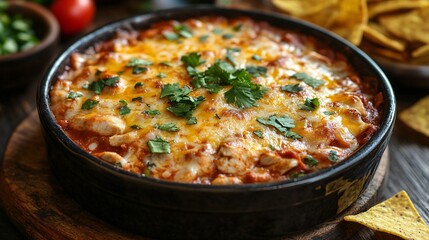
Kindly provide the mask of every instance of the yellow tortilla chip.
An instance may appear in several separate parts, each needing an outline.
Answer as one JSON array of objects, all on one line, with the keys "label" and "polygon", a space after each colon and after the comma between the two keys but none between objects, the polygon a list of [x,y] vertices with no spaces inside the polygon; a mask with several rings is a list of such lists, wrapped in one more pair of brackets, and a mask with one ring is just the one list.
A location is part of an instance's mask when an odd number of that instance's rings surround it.
[{"label": "yellow tortilla chip", "polygon": [[401,53],[384,48],[380,47],[377,47],[373,45],[361,45],[360,47],[365,51],[369,53],[371,53],[380,56],[390,59],[400,61],[405,61],[406,57],[403,53]]},{"label": "yellow tortilla chip", "polygon": [[369,18],[371,18],[380,14],[396,11],[401,10],[405,10],[424,7],[429,5],[429,1],[425,0],[412,1],[408,0],[397,0],[395,1],[382,1],[378,3],[370,5],[369,4],[368,10],[368,14]]},{"label": "yellow tortilla chip", "polygon": [[387,15],[379,17],[380,24],[388,31],[394,35],[398,37],[402,38],[410,42],[418,42],[429,43],[429,7],[425,7],[427,8],[422,8],[405,13],[393,15]]},{"label": "yellow tortilla chip", "polygon": [[423,240],[427,240],[429,236],[429,228],[422,219],[413,205],[410,199],[405,191],[401,191],[389,199],[371,208],[365,212],[356,215],[352,215],[344,217],[344,220],[358,223],[368,227],[376,231],[379,231],[387,233],[406,239]]},{"label": "yellow tortilla chip", "polygon": [[429,96],[427,96],[422,99],[409,108],[406,109],[400,113],[399,118],[407,125],[413,129],[429,137]]},{"label": "yellow tortilla chip", "polygon": [[364,29],[364,37],[368,39],[373,42],[385,47],[398,51],[404,51],[406,46],[404,42],[399,40],[396,40],[389,36],[387,34],[384,30],[377,25],[373,23],[369,23]]},{"label": "yellow tortilla chip", "polygon": [[425,45],[420,47],[416,49],[412,52],[412,57],[414,58],[418,58],[429,54],[429,44],[427,44]]},{"label": "yellow tortilla chip", "polygon": [[340,9],[335,5],[331,5],[323,10],[311,15],[308,15],[301,18],[303,19],[325,28],[329,29],[333,24],[340,13]]},{"label": "yellow tortilla chip", "polygon": [[285,12],[292,15],[292,16],[299,17],[311,15],[316,13],[324,9],[337,2],[337,0],[322,0],[324,1],[318,0],[272,0],[273,5]]}]

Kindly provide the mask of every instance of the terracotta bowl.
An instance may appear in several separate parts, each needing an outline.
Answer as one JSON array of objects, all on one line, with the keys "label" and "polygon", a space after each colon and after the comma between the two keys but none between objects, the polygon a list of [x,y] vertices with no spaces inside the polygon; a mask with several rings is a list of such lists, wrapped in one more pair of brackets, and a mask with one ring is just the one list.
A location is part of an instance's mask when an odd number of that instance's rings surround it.
[{"label": "terracotta bowl", "polygon": [[[206,7],[197,7],[162,10],[128,18],[102,27],[78,40],[61,54],[50,67],[39,86],[37,102],[39,114],[48,148],[48,155],[53,171],[64,188],[85,208],[114,225],[157,239],[263,239],[278,237],[316,225],[333,217],[351,205],[365,189],[372,178],[390,138],[395,118],[395,99],[390,83],[378,66],[364,53],[344,40],[318,27],[280,15],[241,10]],[[380,128],[370,140],[354,154],[338,164],[328,169],[314,173],[298,179],[276,182],[241,185],[204,185],[170,182],[137,175],[114,167],[87,153],[68,138],[56,121],[49,107],[49,90],[69,63],[69,57],[74,52],[83,52],[95,43],[112,38],[118,29],[131,27],[137,29],[144,29],[156,22],[169,19],[183,19],[209,15],[217,15],[228,17],[246,16],[258,21],[265,21],[275,26],[313,36],[335,50],[343,53],[362,78],[371,78],[377,80],[377,90],[382,92],[384,100]]]},{"label": "terracotta bowl", "polygon": [[24,85],[39,80],[44,70],[49,65],[51,60],[57,49],[57,45],[59,37],[59,26],[54,16],[45,8],[35,3],[19,1],[9,1],[8,4],[9,5],[6,11],[9,15],[19,14],[24,17],[32,20],[34,29],[37,37],[40,39],[40,43],[34,47],[24,51],[0,56],[0,90],[6,90]]}]

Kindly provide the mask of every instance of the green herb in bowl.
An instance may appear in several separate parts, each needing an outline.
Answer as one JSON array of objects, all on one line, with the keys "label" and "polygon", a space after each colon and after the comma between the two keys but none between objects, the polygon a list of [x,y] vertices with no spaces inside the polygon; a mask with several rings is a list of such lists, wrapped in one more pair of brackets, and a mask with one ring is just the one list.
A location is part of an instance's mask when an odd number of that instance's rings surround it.
[{"label": "green herb in bowl", "polygon": [[33,47],[40,42],[39,38],[36,36],[34,31],[32,27],[33,24],[31,20],[26,18],[19,14],[9,14],[5,11],[7,7],[6,3],[0,0],[0,55],[4,55],[11,54],[22,51]]}]

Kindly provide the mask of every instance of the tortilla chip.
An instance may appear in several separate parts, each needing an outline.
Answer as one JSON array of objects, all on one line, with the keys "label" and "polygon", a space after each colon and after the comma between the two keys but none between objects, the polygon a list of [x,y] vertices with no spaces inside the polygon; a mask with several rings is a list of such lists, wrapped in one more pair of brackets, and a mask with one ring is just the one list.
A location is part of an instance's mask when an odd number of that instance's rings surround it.
[{"label": "tortilla chip", "polygon": [[311,15],[308,15],[301,18],[307,21],[311,22],[319,26],[329,29],[333,24],[336,20],[337,17],[340,13],[340,9],[335,5],[331,5],[323,10]]},{"label": "tortilla chip", "polygon": [[398,37],[402,38],[410,42],[416,42],[429,43],[429,7],[425,7],[427,8],[422,8],[405,13],[393,15],[388,15],[379,17],[380,24],[388,31],[394,35]]},{"label": "tortilla chip", "polygon": [[321,11],[324,9],[337,2],[337,0],[326,0],[322,1],[318,0],[272,0],[273,5],[285,12],[292,15],[292,16],[299,17],[311,15]]},{"label": "tortilla chip", "polygon": [[364,37],[375,43],[393,50],[400,51],[404,51],[406,47],[405,43],[402,41],[393,39],[392,37],[388,36],[388,32],[387,34],[379,25],[373,23],[369,23],[364,29]]},{"label": "tortilla chip", "polygon": [[373,46],[375,45],[371,45],[371,47],[365,47],[364,50],[374,54],[377,55],[394,60],[400,61],[404,61],[406,60],[406,56],[402,53],[401,53],[384,48]]},{"label": "tortilla chip", "polygon": [[429,137],[429,96],[427,96],[422,99],[409,108],[406,109],[400,113],[399,117],[406,125],[419,132]]},{"label": "tortilla chip", "polygon": [[394,1],[383,1],[375,4],[369,5],[368,10],[368,14],[369,18],[371,18],[380,14],[387,13],[395,11],[403,10],[407,10],[429,6],[429,1],[425,0],[412,1],[408,0],[398,0]]},{"label": "tortilla chip", "polygon": [[429,54],[429,44],[425,44],[427,45],[424,45],[414,50],[411,55],[412,55],[413,58],[418,58]]},{"label": "tortilla chip", "polygon": [[365,212],[356,215],[352,215],[344,217],[344,220],[358,223],[368,227],[374,230],[387,233],[406,239],[423,240],[427,240],[429,235],[429,228],[422,219],[413,205],[410,199],[405,191],[401,191],[389,199],[371,208]]}]

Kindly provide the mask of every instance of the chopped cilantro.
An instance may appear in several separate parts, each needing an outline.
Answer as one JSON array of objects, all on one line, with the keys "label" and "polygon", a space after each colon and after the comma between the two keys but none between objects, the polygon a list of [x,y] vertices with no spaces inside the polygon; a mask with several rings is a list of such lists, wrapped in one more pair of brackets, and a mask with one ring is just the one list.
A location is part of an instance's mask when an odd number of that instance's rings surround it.
[{"label": "chopped cilantro", "polygon": [[136,75],[137,74],[139,74],[147,71],[149,69],[146,67],[134,66],[132,70],[132,73]]},{"label": "chopped cilantro", "polygon": [[304,163],[310,167],[313,167],[315,166],[320,162],[312,156],[311,155],[307,155],[304,159]]},{"label": "chopped cilantro", "polygon": [[187,95],[191,92],[191,89],[187,86],[180,88],[179,84],[167,84],[162,87],[161,95],[160,98],[169,97],[170,106],[166,109],[171,112],[175,115],[179,117],[184,117],[188,119],[192,118],[192,113],[200,103],[202,103],[205,99],[202,95],[195,98]]},{"label": "chopped cilantro", "polygon": [[137,130],[141,129],[143,128],[139,125],[138,125],[134,124],[136,125],[131,125],[130,128]]},{"label": "chopped cilantro", "polygon": [[266,67],[258,66],[248,66],[246,67],[246,71],[247,71],[254,77],[266,76],[268,69]]},{"label": "chopped cilantro", "polygon": [[209,35],[205,34],[207,35],[204,35],[200,37],[199,36],[199,41],[202,43],[208,42],[207,41],[209,37]]},{"label": "chopped cilantro", "polygon": [[140,96],[138,97],[132,98],[132,101],[142,101],[143,98]]},{"label": "chopped cilantro", "polygon": [[174,32],[169,31],[165,31],[161,34],[165,37],[164,38],[170,41],[173,41],[178,39],[179,37],[179,35]]},{"label": "chopped cilantro", "polygon": [[144,66],[149,66],[153,64],[153,62],[143,59],[139,58],[133,58],[128,62],[127,67]]},{"label": "chopped cilantro", "polygon": [[99,79],[101,80],[95,81],[93,82],[88,85],[88,90],[91,90],[95,92],[96,94],[100,94],[102,90],[103,90],[105,86],[103,80]]},{"label": "chopped cilantro", "polygon": [[242,29],[243,25],[244,24],[237,24],[237,25],[233,27],[233,30],[236,32],[240,31]]},{"label": "chopped cilantro", "polygon": [[182,87],[184,88],[180,88],[179,84],[177,83],[173,84],[166,84],[162,86],[162,89],[160,98],[169,97],[170,97],[172,101],[180,100],[181,97],[188,94],[193,90],[187,86]]},{"label": "chopped cilantro", "polygon": [[276,151],[277,150],[274,145],[270,144],[268,145],[269,147],[272,151]]},{"label": "chopped cilantro", "polygon": [[236,65],[235,60],[233,56],[234,53],[238,53],[242,50],[239,48],[236,47],[232,48],[227,48],[226,58],[229,62],[235,66]]},{"label": "chopped cilantro", "polygon": [[255,130],[254,132],[253,130],[253,134],[254,134],[258,137],[262,139],[263,137],[264,139],[264,135],[263,132],[259,130]]},{"label": "chopped cilantro", "polygon": [[146,163],[146,168],[145,166],[144,173],[142,173],[146,176],[150,176],[151,174],[151,169],[157,166],[156,165],[155,163],[152,163],[148,161]]},{"label": "chopped cilantro", "polygon": [[176,25],[174,25],[173,28],[176,32],[177,33],[182,37],[185,38],[190,38],[192,37],[192,33],[190,29],[187,26],[180,24]]},{"label": "chopped cilantro", "polygon": [[187,125],[192,125],[197,124],[197,119],[194,117],[190,117],[187,122]]},{"label": "chopped cilantro", "polygon": [[99,102],[100,101],[89,99],[87,99],[83,104],[81,108],[82,109],[89,110],[95,107]]},{"label": "chopped cilantro", "polygon": [[231,39],[233,36],[233,34],[223,34],[222,37],[224,39]]},{"label": "chopped cilantro", "polygon": [[155,126],[154,127],[160,130],[165,131],[171,132],[175,132],[180,130],[179,127],[178,127],[173,123],[168,123],[164,124],[160,124],[162,125],[155,124]]},{"label": "chopped cilantro", "polygon": [[181,61],[185,63],[187,66],[196,67],[204,63],[206,61],[200,59],[201,55],[195,52],[193,52],[188,55],[184,55],[181,57]]},{"label": "chopped cilantro", "polygon": [[128,107],[128,103],[124,100],[122,100],[118,101],[124,105],[120,107],[119,112],[120,115],[125,115],[130,113],[131,111],[132,110]]},{"label": "chopped cilantro", "polygon": [[305,102],[300,107],[301,110],[309,111],[313,111],[320,106],[320,103],[318,98],[314,98],[310,99],[311,98],[306,98]]},{"label": "chopped cilantro", "polygon": [[156,154],[163,153],[170,153],[170,143],[167,141],[166,141],[160,137],[155,137],[157,138],[148,141],[147,144],[151,153],[158,153]]},{"label": "chopped cilantro", "polygon": [[116,86],[118,83],[120,79],[119,76],[113,76],[111,77],[110,77],[103,79],[103,82],[105,86]]},{"label": "chopped cilantro", "polygon": [[170,63],[166,61],[162,61],[164,62],[160,62],[160,64],[166,66],[170,67],[174,66]]},{"label": "chopped cilantro", "polygon": [[282,86],[279,88],[283,91],[286,91],[292,93],[294,93],[302,91],[304,88],[298,83],[299,84],[294,84]]},{"label": "chopped cilantro", "polygon": [[83,94],[78,92],[70,91],[66,98],[67,99],[75,99],[79,97],[83,96]]},{"label": "chopped cilantro", "polygon": [[295,140],[303,137],[300,136],[300,135],[290,130],[291,129],[295,127],[295,124],[293,119],[286,115],[280,116],[273,115],[266,118],[268,119],[262,118],[257,118],[256,121],[262,124],[267,126],[271,126],[275,128],[280,132],[284,134],[285,137],[294,139]]},{"label": "chopped cilantro", "polygon": [[119,76],[123,74],[125,71],[118,71],[117,73]]},{"label": "chopped cilantro", "polygon": [[307,174],[304,172],[294,172],[290,174],[289,177],[290,179],[294,179],[305,176]]},{"label": "chopped cilantro", "polygon": [[303,72],[298,72],[300,73],[296,73],[293,75],[291,76],[297,79],[302,81],[313,88],[315,88],[315,89],[325,84],[325,81],[315,78]]},{"label": "chopped cilantro", "polygon": [[145,85],[141,82],[137,82],[134,86],[134,88],[139,88]]},{"label": "chopped cilantro", "polygon": [[165,78],[168,76],[164,73],[160,72],[157,76],[157,77],[161,78]]},{"label": "chopped cilantro", "polygon": [[99,76],[102,72],[101,70],[97,69],[95,73],[95,76]]},{"label": "chopped cilantro", "polygon": [[213,33],[218,35],[222,33],[224,31],[220,30],[222,29],[216,28],[212,30]]},{"label": "chopped cilantro", "polygon": [[253,60],[257,61],[261,61],[262,60],[261,56],[254,54],[252,57]]},{"label": "chopped cilantro", "polygon": [[145,110],[144,113],[151,116],[160,115],[161,114],[159,110]]},{"label": "chopped cilantro", "polygon": [[233,103],[239,108],[246,109],[257,105],[256,101],[263,97],[263,96],[267,90],[268,89],[264,88],[260,85],[256,85],[252,83],[247,82],[245,83],[240,83],[235,85],[229,90],[224,94],[227,103]]},{"label": "chopped cilantro", "polygon": [[330,116],[328,115],[333,115],[336,113],[333,111],[325,111],[323,112],[324,114]]},{"label": "chopped cilantro", "polygon": [[339,156],[337,152],[333,150],[332,150],[329,152],[328,159],[329,160],[332,162],[337,162],[339,160]]}]

